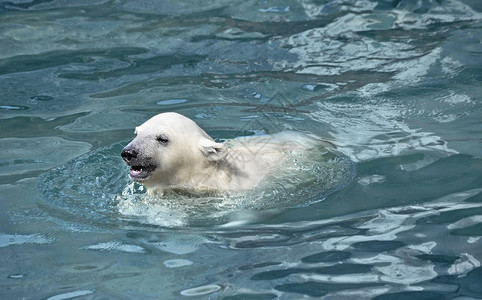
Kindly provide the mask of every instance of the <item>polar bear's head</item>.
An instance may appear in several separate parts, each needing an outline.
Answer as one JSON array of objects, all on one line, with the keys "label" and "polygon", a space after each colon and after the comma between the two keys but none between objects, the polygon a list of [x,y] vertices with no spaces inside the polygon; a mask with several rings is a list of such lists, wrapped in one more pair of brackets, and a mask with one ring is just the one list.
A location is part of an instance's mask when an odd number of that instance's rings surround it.
[{"label": "polar bear's head", "polygon": [[172,185],[185,185],[192,177],[201,173],[204,168],[225,158],[227,152],[223,145],[216,142],[192,120],[179,114],[170,112],[156,115],[135,129],[136,136],[123,150],[121,155],[126,164],[131,167],[129,174],[132,180],[143,183],[148,189]]}]

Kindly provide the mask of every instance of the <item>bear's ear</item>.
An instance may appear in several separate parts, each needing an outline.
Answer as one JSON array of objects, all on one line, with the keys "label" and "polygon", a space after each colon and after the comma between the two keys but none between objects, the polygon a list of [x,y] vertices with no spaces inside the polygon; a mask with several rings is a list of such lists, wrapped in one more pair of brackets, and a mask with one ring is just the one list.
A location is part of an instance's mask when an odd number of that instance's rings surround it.
[{"label": "bear's ear", "polygon": [[213,161],[217,161],[225,158],[227,154],[227,150],[224,146],[223,144],[214,142],[214,141],[204,138],[200,140],[200,149],[203,154],[208,160]]}]

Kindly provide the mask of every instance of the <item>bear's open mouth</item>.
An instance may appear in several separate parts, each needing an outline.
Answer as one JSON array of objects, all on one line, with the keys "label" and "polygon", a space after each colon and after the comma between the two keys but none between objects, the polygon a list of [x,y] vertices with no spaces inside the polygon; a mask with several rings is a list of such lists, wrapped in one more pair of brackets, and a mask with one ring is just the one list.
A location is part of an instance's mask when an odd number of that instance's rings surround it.
[{"label": "bear's open mouth", "polygon": [[129,174],[131,178],[135,181],[142,181],[148,178],[152,173],[155,170],[156,166],[152,165],[148,165],[146,166],[131,166]]}]

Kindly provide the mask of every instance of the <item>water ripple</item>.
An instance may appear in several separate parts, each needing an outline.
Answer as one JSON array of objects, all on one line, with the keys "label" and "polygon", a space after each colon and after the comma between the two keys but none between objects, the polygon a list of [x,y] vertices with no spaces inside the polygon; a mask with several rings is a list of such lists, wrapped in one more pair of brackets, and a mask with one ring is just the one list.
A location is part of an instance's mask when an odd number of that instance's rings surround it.
[{"label": "water ripple", "polygon": [[[442,223],[434,227],[420,224],[421,220],[449,212],[456,213],[469,209],[481,209],[482,203],[465,201],[480,194],[482,189],[473,189],[449,195],[422,205],[397,207],[360,213],[327,220],[247,226],[235,233],[217,233],[224,236],[233,248],[243,248],[248,247],[253,251],[265,249],[264,259],[271,262],[279,254],[279,250],[289,247],[291,253],[290,258],[282,263],[261,264],[259,268],[242,268],[251,273],[251,280],[271,282],[276,285],[275,289],[283,292],[331,298],[358,294],[366,298],[393,292],[423,290],[454,291],[454,284],[442,284],[435,281],[442,276],[465,276],[472,271],[480,269],[480,260],[470,253],[479,253],[480,240],[450,234],[451,231],[459,226],[471,226],[463,220],[453,220],[451,224]],[[330,231],[332,235],[318,235],[314,241],[306,233],[325,231],[330,228],[349,228],[353,232],[349,234],[342,230]],[[448,244],[465,244],[464,248],[467,252],[459,253],[460,245],[451,250]]]}]

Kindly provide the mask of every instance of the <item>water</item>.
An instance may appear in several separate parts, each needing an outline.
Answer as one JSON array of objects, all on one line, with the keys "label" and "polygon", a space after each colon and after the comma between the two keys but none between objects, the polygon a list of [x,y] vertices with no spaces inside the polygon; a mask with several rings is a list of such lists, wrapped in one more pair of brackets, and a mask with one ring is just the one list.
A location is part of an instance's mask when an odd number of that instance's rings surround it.
[{"label": "water", "polygon": [[[336,299],[482,299],[482,144],[481,68],[482,64],[482,4],[475,0],[245,1],[167,1],[84,1],[0,1],[0,205],[0,299],[90,299],[119,298],[166,299],[288,299],[311,298]],[[313,177],[312,183],[289,190],[278,184],[238,198],[201,197],[193,202],[177,194],[160,203],[146,196],[141,186],[130,183],[118,152],[133,136],[133,128],[155,114],[172,110],[190,117],[217,140],[290,130],[314,134],[337,146],[332,152],[320,151],[301,166],[293,179]],[[280,175],[281,183],[290,182],[289,176]]]}]

